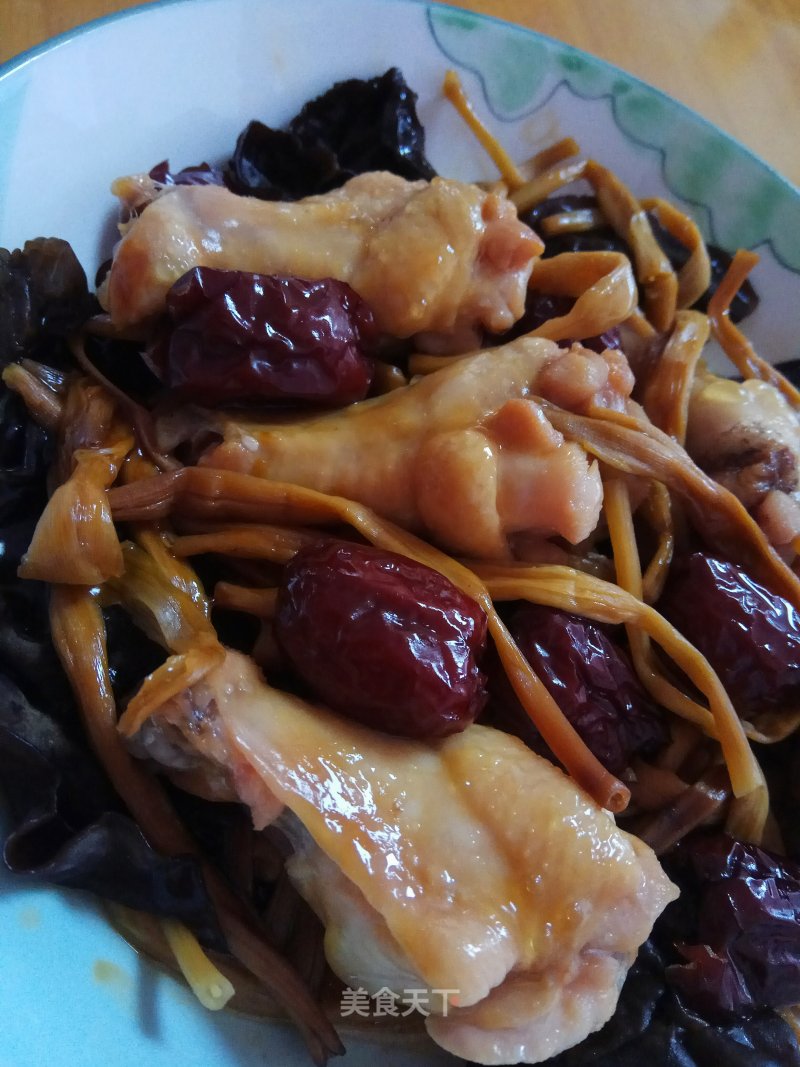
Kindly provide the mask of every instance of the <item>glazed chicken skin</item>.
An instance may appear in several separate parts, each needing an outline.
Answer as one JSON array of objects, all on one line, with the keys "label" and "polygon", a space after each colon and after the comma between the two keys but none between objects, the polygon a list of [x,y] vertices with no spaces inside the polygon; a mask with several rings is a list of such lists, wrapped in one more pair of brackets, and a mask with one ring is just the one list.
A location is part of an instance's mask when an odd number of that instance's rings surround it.
[{"label": "glazed chicken skin", "polygon": [[431,1036],[446,1049],[481,1063],[538,1062],[576,1044],[610,1018],[626,971],[662,909],[677,895],[648,846],[618,829],[612,819],[559,770],[508,734],[477,725],[433,743],[384,735],[268,686],[248,657],[228,651],[221,665],[159,707],[133,740],[137,747],[156,755],[181,746],[203,764],[224,767],[236,796],[250,806],[257,829],[281,815],[299,828],[299,847],[286,869],[326,924],[326,954],[343,980],[394,987],[452,991],[448,1007],[426,1020]]},{"label": "glazed chicken skin", "polygon": [[773,384],[757,380],[737,382],[704,372],[696,377],[690,402],[686,446],[689,453],[702,469],[736,495],[752,513],[771,542],[777,547],[788,545],[800,534],[800,418]]},{"label": "glazed chicken skin", "polygon": [[480,327],[499,333],[509,328],[523,313],[527,284],[535,259],[544,248],[539,238],[517,218],[515,206],[504,197],[458,181],[442,179],[411,182],[386,172],[372,172],[353,178],[338,190],[291,203],[265,201],[236,195],[218,186],[181,186],[163,191],[128,227],[116,251],[108,278],[98,295],[116,325],[124,328],[151,319],[163,310],[168,289],[185,273],[196,266],[294,276],[314,280],[330,277],[349,283],[371,307],[381,331],[402,338],[422,333],[461,338],[473,336]]},{"label": "glazed chicken skin", "polygon": [[231,421],[224,427],[224,441],[203,457],[204,464],[291,483],[357,500],[408,529],[424,532],[453,552],[480,558],[506,558],[509,554],[509,537],[519,533],[563,537],[574,544],[586,538],[598,524],[603,490],[597,466],[579,444],[568,442],[552,427],[533,397],[539,396],[575,411],[593,400],[606,403],[610,377],[629,390],[631,383],[601,356],[577,346],[567,352],[545,339],[526,337],[466,358],[403,389],[328,415],[282,423]]}]

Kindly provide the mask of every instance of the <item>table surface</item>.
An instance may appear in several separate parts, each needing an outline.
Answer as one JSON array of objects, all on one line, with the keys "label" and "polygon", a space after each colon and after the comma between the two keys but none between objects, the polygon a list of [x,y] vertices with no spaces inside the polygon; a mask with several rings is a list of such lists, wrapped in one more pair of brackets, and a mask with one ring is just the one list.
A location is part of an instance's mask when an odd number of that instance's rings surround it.
[{"label": "table surface", "polygon": [[[800,0],[554,0],[459,0],[462,7],[495,15],[560,39],[618,65],[683,101],[744,143],[793,182],[800,185],[800,139],[797,135],[797,114],[800,101]],[[135,0],[0,0],[0,63],[50,37],[96,17],[135,6]]]}]

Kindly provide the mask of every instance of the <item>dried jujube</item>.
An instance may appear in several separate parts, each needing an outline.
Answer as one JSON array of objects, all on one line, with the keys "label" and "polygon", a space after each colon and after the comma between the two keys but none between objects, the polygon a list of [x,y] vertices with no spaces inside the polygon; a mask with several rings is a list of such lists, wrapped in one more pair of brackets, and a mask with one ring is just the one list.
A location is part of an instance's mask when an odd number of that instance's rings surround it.
[{"label": "dried jujube", "polygon": [[436,738],[461,730],[472,722],[484,705],[484,678],[478,663],[485,644],[487,620],[481,608],[439,573],[402,556],[363,545],[334,541],[305,547],[286,567],[279,594],[276,622],[277,639],[298,674],[315,695],[332,709],[384,732],[409,737]]},{"label": "dried jujube", "polygon": [[371,382],[374,365],[367,352],[377,337],[371,310],[347,284],[333,279],[314,280],[196,267],[174,283],[167,296],[169,323],[149,355],[152,364],[167,385],[185,399],[210,406],[231,403],[309,403],[334,406],[347,404],[365,398]]}]

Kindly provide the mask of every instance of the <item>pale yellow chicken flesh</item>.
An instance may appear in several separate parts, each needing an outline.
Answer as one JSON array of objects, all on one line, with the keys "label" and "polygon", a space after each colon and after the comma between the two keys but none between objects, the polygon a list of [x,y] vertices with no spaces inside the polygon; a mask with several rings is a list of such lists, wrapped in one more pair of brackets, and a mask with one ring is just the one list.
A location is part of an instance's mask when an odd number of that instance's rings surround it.
[{"label": "pale yellow chicken flesh", "polygon": [[423,333],[468,335],[480,326],[496,333],[508,329],[523,313],[527,284],[535,259],[543,249],[540,239],[517,218],[515,206],[505,198],[467,183],[445,179],[411,182],[383,171],[357,176],[333,192],[290,203],[266,201],[239,196],[217,186],[180,186],[162,193],[131,223],[117,248],[108,278],[98,295],[116,325],[130,326],[163,312],[167,291],[184,273],[197,266],[317,279],[332,277],[350,284],[370,305],[381,330],[398,338]]},{"label": "pale yellow chicken flesh", "polygon": [[598,526],[603,490],[597,466],[580,445],[566,441],[550,424],[533,397],[539,396],[575,411],[594,400],[606,402],[611,373],[605,358],[577,346],[568,352],[541,338],[524,337],[463,359],[403,389],[328,415],[286,422],[231,420],[224,428],[224,442],[205,455],[201,463],[299,485],[356,500],[409,529],[422,532],[453,552],[480,558],[503,558],[509,556],[509,537],[516,534],[559,535],[577,544]]},{"label": "pale yellow chicken flesh", "polygon": [[773,384],[757,380],[737,382],[702,372],[695,380],[689,407],[686,448],[698,465],[737,496],[752,513],[771,542],[778,548],[789,545],[800,535],[800,417]]},{"label": "pale yellow chicken flesh", "polygon": [[[425,988],[454,990],[449,1014],[428,1019],[431,1036],[449,1050],[485,1063],[538,1062],[582,1040],[611,1016],[624,974],[660,912],[676,894],[649,847],[625,833],[560,771],[509,735],[479,725],[435,743],[386,736],[268,687],[250,659],[229,651],[222,665],[160,708],[146,729],[171,729],[202,759],[225,763],[239,797],[251,806],[257,826],[273,820],[281,804],[301,822],[323,862],[314,875],[314,856],[299,859],[298,884],[327,922],[331,961],[345,980],[362,966],[364,930],[374,932],[378,952],[404,977],[418,976]],[[360,916],[361,936],[354,939],[353,916]]]}]

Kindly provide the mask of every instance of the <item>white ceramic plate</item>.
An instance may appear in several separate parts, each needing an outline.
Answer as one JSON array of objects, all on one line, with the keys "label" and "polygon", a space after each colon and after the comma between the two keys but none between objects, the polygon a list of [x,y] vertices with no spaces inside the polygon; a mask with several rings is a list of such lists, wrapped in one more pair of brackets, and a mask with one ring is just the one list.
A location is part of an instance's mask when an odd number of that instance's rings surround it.
[{"label": "white ceramic plate", "polygon": [[[253,116],[279,126],[307,99],[343,77],[375,75],[397,64],[420,96],[419,111],[427,129],[429,157],[440,173],[468,179],[493,177],[493,169],[439,93],[444,68],[456,66],[471,97],[513,156],[521,160],[561,136],[573,134],[587,151],[614,168],[641,195],[667,195],[693,214],[708,238],[728,248],[755,247],[763,256],[754,278],[763,302],[746,327],[762,354],[775,361],[800,356],[800,193],[761,161],[687,109],[628,75],[569,47],[521,29],[449,8],[396,0],[167,0],[92,25],[37,49],[0,70],[0,246],[13,248],[34,235],[59,236],[70,240],[91,276],[112,245],[115,208],[107,189],[114,176],[144,170],[167,156],[175,169],[204,160],[223,160],[240,130]],[[93,904],[79,895],[25,885],[0,872],[0,1067],[243,1067],[251,1064],[306,1065],[305,1052],[288,1027],[204,1011],[178,983],[143,962],[108,926]],[[370,1046],[348,1041],[347,1067],[371,1064],[379,1054],[384,1067],[408,1067],[456,1062],[438,1051]]]}]

